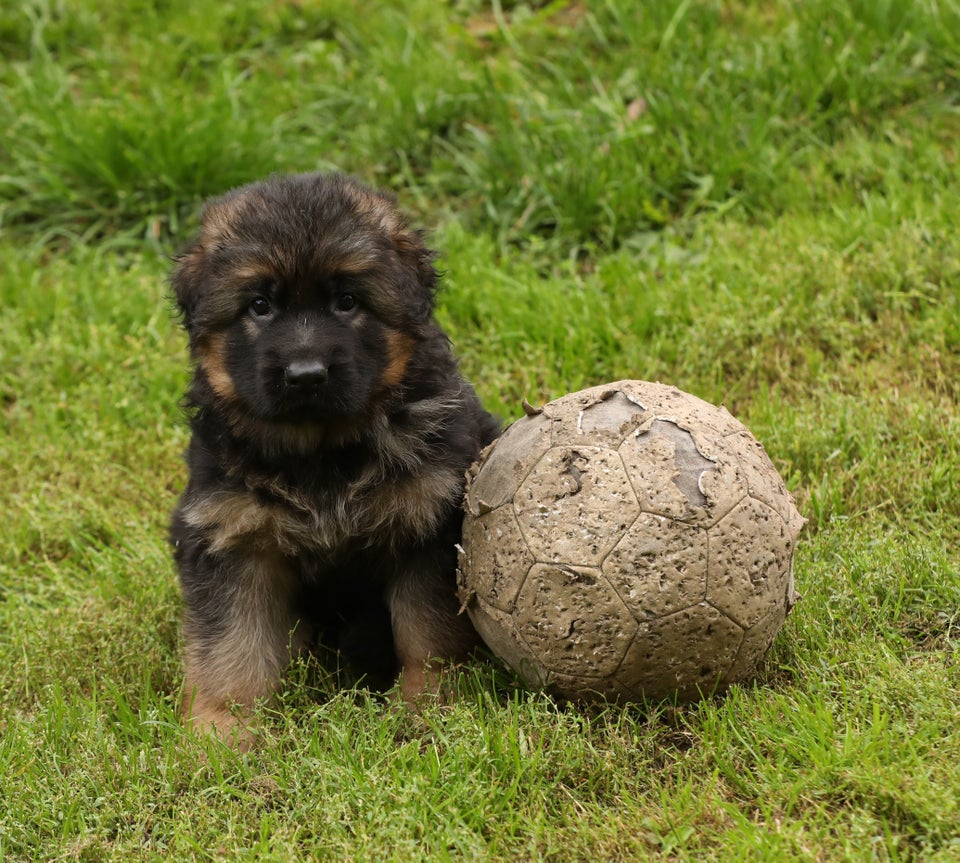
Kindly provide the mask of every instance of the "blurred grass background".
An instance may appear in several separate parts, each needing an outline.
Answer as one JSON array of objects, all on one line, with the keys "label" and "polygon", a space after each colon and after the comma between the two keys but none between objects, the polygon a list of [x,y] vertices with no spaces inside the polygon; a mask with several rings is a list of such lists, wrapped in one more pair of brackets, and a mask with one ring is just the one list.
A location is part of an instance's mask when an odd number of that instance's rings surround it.
[{"label": "blurred grass background", "polygon": [[[568,2],[245,0],[31,0],[3,6],[0,21],[0,567],[0,851],[2,859],[635,860],[960,860],[960,667],[960,481],[960,242],[957,238],[960,8],[954,0],[683,0]],[[515,689],[508,677],[481,666],[466,673],[461,704],[411,721],[360,692],[341,692],[310,662],[295,668],[262,750],[243,758],[182,735],[175,714],[179,673],[176,581],[164,539],[168,513],[184,480],[185,429],[178,403],[188,373],[165,282],[170,258],[196,225],[201,199],[273,171],[341,169],[394,192],[440,251],[446,281],[439,313],[485,403],[505,416],[578,387],[624,377],[661,379],[731,408],[763,442],[810,520],[796,558],[801,602],[757,678],[718,701],[582,712]]]}]

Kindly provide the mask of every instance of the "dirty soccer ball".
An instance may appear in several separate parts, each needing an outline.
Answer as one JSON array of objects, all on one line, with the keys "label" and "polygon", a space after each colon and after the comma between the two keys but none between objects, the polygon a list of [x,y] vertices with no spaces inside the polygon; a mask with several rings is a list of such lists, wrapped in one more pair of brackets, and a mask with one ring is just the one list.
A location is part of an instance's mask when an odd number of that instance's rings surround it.
[{"label": "dirty soccer ball", "polygon": [[621,381],[566,395],[514,423],[484,453],[469,474],[459,576],[461,601],[490,649],[515,670],[526,684],[578,700],[694,699],[717,692],[748,675],[768,649],[795,600],[791,557],[804,520],[761,444],[728,412],[672,387],[649,382]]}]

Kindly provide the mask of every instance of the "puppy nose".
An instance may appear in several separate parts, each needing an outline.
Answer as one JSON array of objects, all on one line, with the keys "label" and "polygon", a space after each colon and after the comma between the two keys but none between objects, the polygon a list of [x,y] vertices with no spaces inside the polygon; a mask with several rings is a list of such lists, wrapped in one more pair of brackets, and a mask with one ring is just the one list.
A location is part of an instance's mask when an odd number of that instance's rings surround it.
[{"label": "puppy nose", "polygon": [[288,364],[284,371],[285,380],[288,385],[301,387],[314,386],[325,383],[328,377],[328,368],[324,363],[318,360],[295,360]]}]

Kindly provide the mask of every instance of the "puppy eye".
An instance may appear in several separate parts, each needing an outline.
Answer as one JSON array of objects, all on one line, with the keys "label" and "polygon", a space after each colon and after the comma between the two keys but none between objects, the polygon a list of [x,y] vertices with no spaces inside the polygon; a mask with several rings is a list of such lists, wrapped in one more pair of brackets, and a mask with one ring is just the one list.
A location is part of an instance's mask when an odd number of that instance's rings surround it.
[{"label": "puppy eye", "polygon": [[270,303],[266,298],[259,296],[253,299],[249,306],[250,312],[255,316],[260,317],[268,315],[273,310]]},{"label": "puppy eye", "polygon": [[351,293],[343,293],[338,296],[335,301],[335,309],[340,312],[348,312],[353,310],[358,306],[358,301],[355,295]]}]

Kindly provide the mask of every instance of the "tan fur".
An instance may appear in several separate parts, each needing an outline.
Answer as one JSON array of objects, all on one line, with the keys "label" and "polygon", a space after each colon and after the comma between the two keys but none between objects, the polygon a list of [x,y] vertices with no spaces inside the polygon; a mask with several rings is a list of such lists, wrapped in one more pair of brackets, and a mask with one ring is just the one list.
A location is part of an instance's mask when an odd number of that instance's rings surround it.
[{"label": "tan fur", "polygon": [[214,203],[208,204],[204,210],[202,216],[201,239],[204,245],[210,245],[233,238],[232,226],[247,203],[247,195],[221,198]]},{"label": "tan fur", "polygon": [[248,283],[253,283],[271,279],[275,276],[273,270],[267,264],[254,261],[246,264],[241,264],[234,267],[231,271],[231,281],[237,284]]},{"label": "tan fur", "polygon": [[398,385],[403,378],[409,361],[416,343],[414,339],[405,333],[395,330],[389,330],[386,334],[387,346],[389,361],[381,377],[381,387],[385,390],[389,390]]},{"label": "tan fur", "polygon": [[450,668],[449,658],[435,655],[435,646],[440,640],[456,653],[468,650],[472,645],[466,641],[458,645],[448,619],[441,608],[423,603],[421,598],[411,587],[417,584],[416,572],[408,580],[398,581],[390,598],[391,615],[395,647],[401,667],[400,681],[401,695],[407,703],[416,707],[424,702],[447,699],[442,675]]},{"label": "tan fur", "polygon": [[349,187],[347,191],[353,202],[358,212],[364,214],[378,231],[393,236],[404,229],[404,220],[397,209],[390,200],[382,196],[357,187]]},{"label": "tan fur", "polygon": [[237,398],[237,394],[234,383],[226,367],[225,357],[226,349],[226,334],[222,332],[214,332],[198,344],[196,349],[197,360],[214,392],[224,400],[233,401]]},{"label": "tan fur", "polygon": [[244,729],[238,726],[258,700],[271,695],[279,682],[281,671],[306,643],[306,633],[297,631],[297,621],[290,610],[293,581],[288,567],[279,553],[246,554],[233,573],[238,589],[243,591],[244,602],[230,604],[235,616],[225,621],[225,628],[214,641],[206,632],[194,631],[188,618],[186,626],[184,713],[198,728],[208,729],[212,727],[221,735],[244,735]]},{"label": "tan fur", "polygon": [[342,254],[336,261],[336,272],[341,275],[360,276],[369,273],[375,267],[377,260],[375,253],[368,248],[366,244],[358,242],[358,247],[346,254]]}]

